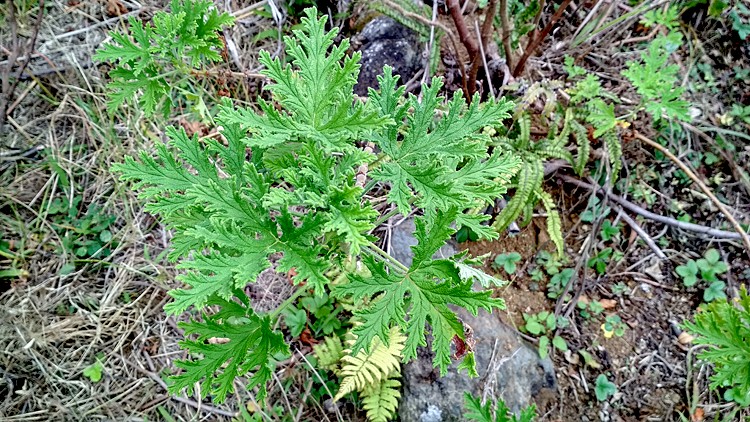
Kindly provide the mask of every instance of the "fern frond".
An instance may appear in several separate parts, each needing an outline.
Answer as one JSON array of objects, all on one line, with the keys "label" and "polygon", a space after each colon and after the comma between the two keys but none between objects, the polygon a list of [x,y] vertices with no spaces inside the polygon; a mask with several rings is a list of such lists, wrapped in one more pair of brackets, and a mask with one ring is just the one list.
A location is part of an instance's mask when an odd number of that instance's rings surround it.
[{"label": "fern frond", "polygon": [[519,136],[515,139],[514,144],[517,150],[522,151],[529,149],[530,143],[530,133],[531,123],[530,118],[527,114],[522,114],[518,119],[517,123],[519,128]]},{"label": "fern frond", "polygon": [[[352,349],[347,349],[341,360],[342,366],[340,374],[341,379],[340,388],[333,401],[336,401],[354,391],[361,391],[368,387],[376,386],[390,375],[399,371],[401,355],[406,339],[399,327],[392,327],[389,332],[387,343],[382,343],[379,338],[374,339],[368,351],[361,349],[352,356]],[[354,340],[349,343],[350,347],[354,344]]]},{"label": "fern frond", "polygon": [[319,343],[313,346],[313,351],[320,367],[338,374],[340,367],[340,361],[344,355],[344,350],[342,342],[339,337],[334,335],[325,337],[322,343]]},{"label": "fern frond", "polygon": [[398,404],[398,399],[401,397],[399,389],[401,383],[396,379],[388,378],[382,380],[379,384],[368,386],[362,392],[363,402],[363,406],[366,411],[366,415],[369,421],[374,422],[386,422],[394,418]]},{"label": "fern frond", "polygon": [[532,200],[534,191],[542,184],[544,175],[543,162],[539,159],[534,159],[524,162],[516,177],[516,191],[506,206],[498,215],[493,225],[496,230],[500,231],[504,230],[521,215],[527,203]]},{"label": "fern frond", "polygon": [[604,141],[604,145],[608,155],[612,170],[612,183],[617,182],[622,166],[622,146],[617,131],[613,130],[605,133],[602,137]]},{"label": "fern frond", "polygon": [[564,253],[564,243],[562,231],[562,225],[560,216],[555,206],[553,199],[549,193],[541,189],[536,191],[536,195],[541,201],[547,213],[547,230],[551,240],[556,246],[558,257],[562,257]]},{"label": "fern frond", "polygon": [[586,128],[574,119],[571,123],[571,129],[576,139],[578,149],[573,166],[575,171],[578,175],[582,175],[586,165],[588,162],[590,155],[591,146]]}]

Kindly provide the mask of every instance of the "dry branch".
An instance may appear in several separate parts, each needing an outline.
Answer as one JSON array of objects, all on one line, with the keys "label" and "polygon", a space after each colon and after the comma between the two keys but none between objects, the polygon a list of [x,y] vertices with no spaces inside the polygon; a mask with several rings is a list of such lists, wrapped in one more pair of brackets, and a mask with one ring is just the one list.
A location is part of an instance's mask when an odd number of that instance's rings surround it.
[{"label": "dry branch", "polygon": [[696,183],[699,187],[710,199],[727,219],[740,236],[746,248],[746,252],[750,257],[750,238],[726,207],[700,179],[694,172],[677,157],[667,149],[661,145],[637,132],[634,132],[634,137],[660,151],[672,161]]},{"label": "dry branch", "polygon": [[557,177],[566,183],[572,184],[582,188],[594,190],[599,195],[605,195],[611,200],[628,210],[651,220],[659,222],[674,227],[722,239],[730,239],[734,240],[743,238],[740,233],[726,231],[697,224],[680,221],[673,218],[653,213],[615,194],[606,192],[602,187],[597,185],[592,182],[588,183],[570,176],[557,173]]}]

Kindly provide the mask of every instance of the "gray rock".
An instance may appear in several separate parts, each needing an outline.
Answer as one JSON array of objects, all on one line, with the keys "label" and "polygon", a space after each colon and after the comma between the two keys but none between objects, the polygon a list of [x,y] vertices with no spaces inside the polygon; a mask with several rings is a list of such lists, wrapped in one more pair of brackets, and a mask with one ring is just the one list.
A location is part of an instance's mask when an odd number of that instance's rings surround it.
[{"label": "gray rock", "polygon": [[470,379],[464,372],[458,373],[456,363],[452,364],[445,376],[440,377],[439,370],[433,367],[431,352],[425,348],[420,349],[418,358],[402,368],[404,389],[399,410],[400,420],[404,422],[443,422],[464,420],[464,392],[480,396],[487,392],[487,397],[501,398],[513,412],[518,412],[532,402],[537,396],[555,391],[557,387],[554,369],[549,358],[541,359],[535,349],[523,342],[513,330],[501,323],[496,316],[481,310],[477,318],[462,309],[456,309],[458,316],[473,329],[476,341],[475,354],[479,378]]},{"label": "gray rock", "polygon": [[[418,358],[402,368],[404,389],[399,409],[400,420],[404,422],[443,422],[464,420],[464,393],[469,392],[476,395],[503,399],[512,412],[518,412],[531,403],[534,399],[555,391],[557,387],[554,369],[550,358],[540,359],[537,350],[522,340],[513,329],[503,324],[498,317],[481,310],[476,318],[462,309],[454,309],[460,319],[473,329],[473,335],[476,341],[475,354],[479,378],[470,379],[465,371],[459,374],[456,363],[450,366],[447,374],[442,378],[432,362],[434,356],[428,348],[419,348]],[[394,227],[391,234],[391,255],[408,266],[412,259],[411,247],[417,243],[413,236],[414,228],[413,220],[409,219]],[[456,248],[448,243],[437,255],[450,256],[456,252]]]},{"label": "gray rock", "polygon": [[369,22],[363,29],[361,33],[354,37],[353,43],[362,54],[360,75],[354,89],[356,94],[362,96],[367,95],[367,89],[371,87],[377,89],[378,85],[377,76],[381,75],[384,65],[390,65],[393,69],[393,73],[401,76],[401,83],[405,83],[413,77],[422,65],[422,57],[420,44],[417,36],[414,32],[388,17],[380,16]]}]

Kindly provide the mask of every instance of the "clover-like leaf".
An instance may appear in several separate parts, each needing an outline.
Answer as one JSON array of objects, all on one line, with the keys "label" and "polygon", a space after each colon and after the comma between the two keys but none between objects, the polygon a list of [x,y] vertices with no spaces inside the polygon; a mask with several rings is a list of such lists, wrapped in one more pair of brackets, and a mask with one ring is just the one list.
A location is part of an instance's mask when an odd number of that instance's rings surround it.
[{"label": "clover-like leaf", "polygon": [[596,380],[595,389],[595,393],[597,400],[602,401],[613,395],[617,392],[617,388],[616,384],[608,380],[607,376],[601,373]]},{"label": "clover-like leaf", "polygon": [[697,277],[699,270],[697,263],[693,260],[689,260],[683,265],[681,265],[675,268],[675,272],[682,277],[683,283],[686,287],[691,287],[695,285],[698,281]]}]

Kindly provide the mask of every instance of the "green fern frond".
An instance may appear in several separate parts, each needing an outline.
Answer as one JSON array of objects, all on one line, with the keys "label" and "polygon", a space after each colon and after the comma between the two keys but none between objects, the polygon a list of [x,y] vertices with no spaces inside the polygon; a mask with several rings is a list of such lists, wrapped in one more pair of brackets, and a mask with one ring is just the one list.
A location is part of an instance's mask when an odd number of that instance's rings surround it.
[{"label": "green fern frond", "polygon": [[536,195],[541,201],[547,213],[547,230],[551,240],[555,244],[558,256],[561,257],[564,253],[564,243],[562,231],[562,225],[560,216],[555,206],[553,199],[549,193],[541,189],[536,191]]},{"label": "green fern frond", "polygon": [[[361,391],[367,387],[376,385],[390,375],[399,372],[401,355],[406,339],[399,327],[392,327],[389,332],[387,345],[375,338],[370,347],[370,352],[360,349],[355,355],[351,355],[352,349],[347,349],[341,360],[342,365],[340,389],[334,398],[334,402],[354,391]],[[354,340],[348,342],[350,346],[354,345]]]},{"label": "green fern frond", "polygon": [[567,150],[563,148],[553,145],[550,141],[545,141],[538,144],[534,151],[538,155],[543,158],[555,158],[562,159],[571,164],[574,162],[574,158],[572,154]]},{"label": "green fern frond", "polygon": [[521,215],[527,203],[533,200],[533,192],[542,184],[544,175],[543,162],[539,159],[534,159],[524,163],[516,177],[516,191],[510,200],[497,217],[493,225],[498,231],[504,230]]},{"label": "green fern frond", "polygon": [[514,143],[514,144],[519,151],[522,151],[528,149],[530,145],[530,137],[531,121],[529,115],[524,114],[519,117],[517,122],[519,129],[519,134]]},{"label": "green fern frond", "polygon": [[563,120],[563,126],[559,133],[554,136],[554,140],[552,143],[552,145],[558,148],[565,148],[568,144],[569,138],[571,131],[571,126],[574,119],[574,113],[572,108],[567,108]]},{"label": "green fern frond", "polygon": [[575,171],[578,175],[582,175],[586,165],[588,162],[590,155],[591,146],[589,140],[588,133],[585,127],[577,121],[573,120],[571,123],[571,129],[576,139],[578,149],[573,166]]},{"label": "green fern frond", "polygon": [[602,138],[604,141],[604,145],[608,155],[612,170],[612,183],[616,182],[619,176],[622,166],[622,146],[618,134],[616,130],[605,132]]},{"label": "green fern frond", "polygon": [[341,339],[337,336],[326,336],[321,344],[319,343],[313,346],[313,351],[320,367],[338,374],[340,367],[340,360],[344,357],[345,353]]},{"label": "green fern frond", "polygon": [[379,384],[368,386],[362,392],[363,404],[368,420],[372,422],[386,422],[394,418],[398,404],[398,399],[401,397],[399,389],[401,384],[397,379],[387,378],[382,380]]}]

